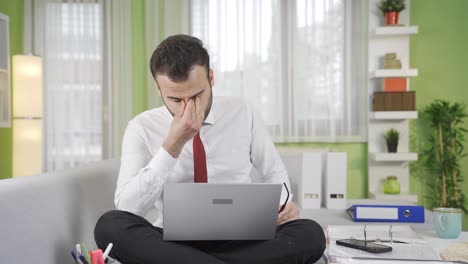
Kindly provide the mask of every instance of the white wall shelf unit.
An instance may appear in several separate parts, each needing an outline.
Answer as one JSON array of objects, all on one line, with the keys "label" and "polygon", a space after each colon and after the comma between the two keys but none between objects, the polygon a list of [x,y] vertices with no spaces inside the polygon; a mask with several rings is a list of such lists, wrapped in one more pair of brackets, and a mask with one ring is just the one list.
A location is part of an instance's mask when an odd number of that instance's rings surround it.
[{"label": "white wall shelf unit", "polygon": [[416,111],[374,111],[370,113],[370,118],[376,120],[400,120],[413,119],[417,119],[418,117],[418,112]]},{"label": "white wall shelf unit", "polygon": [[[370,99],[368,108],[368,197],[381,200],[396,200],[418,202],[418,196],[410,193],[410,175],[409,168],[410,162],[418,160],[418,154],[409,152],[409,120],[418,118],[418,111],[373,111],[371,104],[374,93],[384,91],[382,78],[407,78],[407,91],[410,91],[410,85],[409,78],[418,76],[418,69],[411,67],[409,63],[410,52],[409,45],[411,36],[418,33],[419,29],[417,25],[403,26],[385,26],[384,16],[378,7],[380,0],[368,0],[368,15],[368,74],[368,95]],[[384,133],[392,128],[398,130],[400,134],[397,153],[388,153]],[[383,184],[388,176],[397,176],[400,186],[400,195],[387,195],[383,193]],[[388,53],[396,53],[397,57],[401,62],[401,69],[383,69],[384,56]],[[410,4],[409,0],[404,11],[399,13],[400,24],[409,25]]]},{"label": "white wall shelf unit", "polygon": [[374,33],[377,36],[391,36],[404,35],[417,34],[419,30],[417,26],[380,26],[375,28]]},{"label": "white wall shelf unit", "polygon": [[397,162],[415,161],[419,158],[417,153],[400,153],[402,152],[392,153],[382,152],[380,153],[371,153],[371,158],[375,161]]},{"label": "white wall shelf unit", "polygon": [[397,195],[380,193],[381,192],[376,192],[378,193],[371,193],[369,194],[369,198],[380,200],[389,200],[397,202],[402,202],[404,201],[412,203],[417,203],[418,201],[418,196],[414,194],[405,193],[401,193]]},{"label": "white wall shelf unit", "polygon": [[418,76],[418,70],[416,69],[377,69],[379,70],[375,70],[375,72],[371,73],[371,77],[374,78],[381,78],[400,77],[414,77]]},{"label": "white wall shelf unit", "polygon": [[10,63],[9,40],[9,17],[1,13],[0,14],[0,127],[11,127],[11,99],[10,76]]}]

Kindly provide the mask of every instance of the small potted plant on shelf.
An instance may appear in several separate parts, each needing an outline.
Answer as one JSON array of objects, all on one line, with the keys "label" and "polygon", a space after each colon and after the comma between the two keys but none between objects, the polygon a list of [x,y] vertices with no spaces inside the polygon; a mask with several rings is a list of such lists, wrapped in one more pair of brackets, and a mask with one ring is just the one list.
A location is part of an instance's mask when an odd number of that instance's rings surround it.
[{"label": "small potted plant on shelf", "polygon": [[399,132],[395,129],[392,128],[386,132],[384,136],[386,140],[388,152],[391,153],[396,153],[397,151],[398,144],[399,138]]},{"label": "small potted plant on shelf", "polygon": [[379,6],[380,10],[384,13],[386,20],[386,25],[398,25],[398,20],[399,12],[403,11],[405,8],[405,0],[382,0]]}]

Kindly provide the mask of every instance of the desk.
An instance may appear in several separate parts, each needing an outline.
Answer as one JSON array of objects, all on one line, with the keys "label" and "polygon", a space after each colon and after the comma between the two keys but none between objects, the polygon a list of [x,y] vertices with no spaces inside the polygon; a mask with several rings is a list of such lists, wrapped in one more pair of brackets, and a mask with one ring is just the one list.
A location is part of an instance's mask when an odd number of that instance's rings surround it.
[{"label": "desk", "polygon": [[[440,254],[448,245],[452,243],[463,242],[468,242],[468,232],[462,232],[460,236],[456,239],[447,239],[439,238],[434,231],[419,231],[421,232],[417,232],[417,234],[424,238],[434,250],[437,254]],[[325,260],[322,258],[322,259],[315,263],[320,264],[326,264]]]},{"label": "desk", "polygon": [[439,253],[446,248],[449,244],[453,243],[462,242],[468,242],[468,232],[462,232],[458,238],[456,239],[445,239],[439,238],[435,232],[433,231],[423,231],[421,232],[417,232],[419,236],[420,235],[426,240],[427,240],[432,247],[435,251],[437,253]]},{"label": "desk", "polygon": [[[324,228],[328,225],[361,225],[365,224],[372,225],[408,225],[412,226],[416,233],[426,239],[431,246],[438,254],[450,244],[457,242],[468,242],[468,232],[463,232],[458,239],[446,239],[438,238],[436,234],[433,230],[433,224],[432,220],[433,216],[431,211],[425,209],[425,223],[372,223],[354,222],[345,211],[344,209],[327,209],[324,208],[320,209],[301,209],[301,218],[312,219],[318,223]],[[349,206],[356,204],[365,204],[376,203],[376,200],[349,200],[348,202]],[[322,259],[317,262],[319,264],[323,264],[327,263]]]}]

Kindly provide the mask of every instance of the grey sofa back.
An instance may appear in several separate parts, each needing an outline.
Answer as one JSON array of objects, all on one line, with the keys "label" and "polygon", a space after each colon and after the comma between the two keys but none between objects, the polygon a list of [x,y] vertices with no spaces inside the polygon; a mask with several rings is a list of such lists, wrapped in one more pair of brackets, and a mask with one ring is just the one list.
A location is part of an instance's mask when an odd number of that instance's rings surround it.
[{"label": "grey sofa back", "polygon": [[93,235],[94,226],[100,215],[114,208],[113,202],[120,161],[116,160],[106,160],[77,169],[61,171],[39,175],[0,180],[0,264],[35,263],[51,264],[56,263],[73,263],[69,252],[77,242],[84,242],[90,248],[96,248]]},{"label": "grey sofa back", "polygon": [[[93,235],[94,226],[100,216],[105,212],[115,208],[113,203],[120,163],[118,159],[102,161],[77,169],[53,172],[40,175],[0,180],[0,264],[35,263],[39,264],[68,263],[73,263],[70,253],[76,243],[83,242],[91,249],[96,248]],[[296,166],[296,158],[280,152],[287,169]],[[290,170],[292,193],[297,194],[297,180],[299,176]]]}]

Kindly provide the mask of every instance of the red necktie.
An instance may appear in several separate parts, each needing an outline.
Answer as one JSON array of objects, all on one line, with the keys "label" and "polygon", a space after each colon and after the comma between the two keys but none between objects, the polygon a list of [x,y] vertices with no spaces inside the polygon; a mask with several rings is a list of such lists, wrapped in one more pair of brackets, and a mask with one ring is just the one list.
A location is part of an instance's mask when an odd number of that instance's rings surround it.
[{"label": "red necktie", "polygon": [[194,182],[199,183],[206,183],[207,181],[207,175],[206,156],[204,147],[199,134],[198,132],[193,139],[193,145],[194,167]]}]

